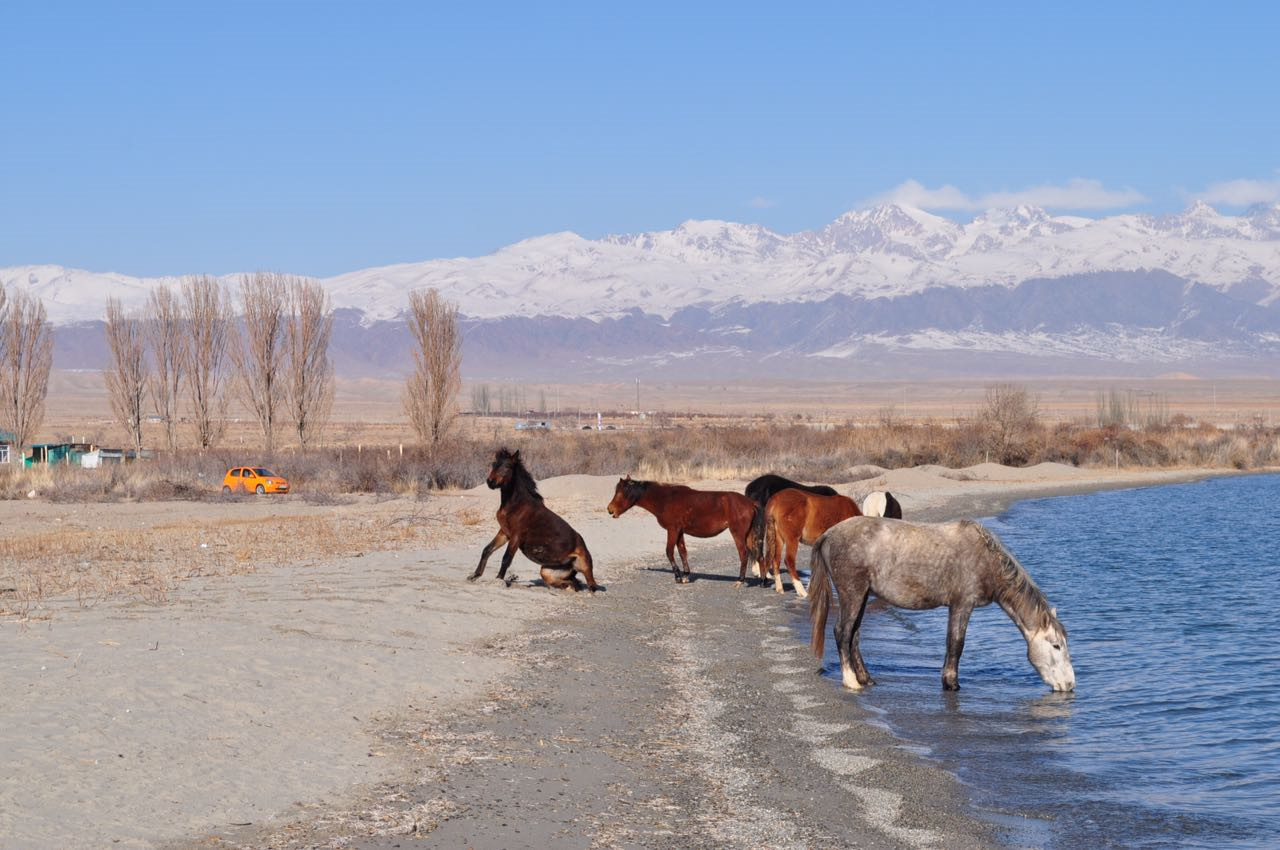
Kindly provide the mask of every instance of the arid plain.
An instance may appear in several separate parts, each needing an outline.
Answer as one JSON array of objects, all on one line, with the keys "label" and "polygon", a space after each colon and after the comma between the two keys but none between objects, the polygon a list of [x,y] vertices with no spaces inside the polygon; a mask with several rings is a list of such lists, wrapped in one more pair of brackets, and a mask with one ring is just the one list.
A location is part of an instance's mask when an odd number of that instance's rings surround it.
[{"label": "arid plain", "polygon": [[[674,588],[662,554],[663,533],[646,513],[611,520],[603,509],[617,479],[610,475],[562,475],[542,481],[543,494],[587,537],[605,591],[592,597],[540,589],[531,565],[517,557],[515,587],[463,581],[491,534],[498,496],[485,487],[400,494],[82,502],[48,494],[0,502],[0,586],[8,586],[0,632],[6,650],[0,831],[18,846],[391,847],[413,835],[416,847],[990,846],[1009,837],[967,807],[963,785],[903,749],[825,678],[792,633],[803,604],[760,587],[733,589],[733,550],[725,538],[691,543],[694,585]],[[817,425],[973,416],[988,384],[972,382],[782,386],[640,384],[641,409],[703,424],[800,420]],[[1188,480],[1237,470],[978,465],[837,471],[829,481],[854,497],[887,487],[917,520],[989,515],[1015,499]],[[1204,381],[1174,378],[1117,386],[1167,400],[1170,413],[1229,425],[1270,424],[1280,402],[1274,380]],[[329,442],[382,453],[410,440],[394,381],[340,383]],[[635,383],[525,388],[559,408],[562,428],[587,441],[597,408],[615,428],[654,427],[663,417],[635,416]],[[117,440],[96,375],[63,373],[52,384],[47,434]],[[1064,380],[1026,384],[1047,419],[1087,420],[1112,383]],[[494,447],[519,436],[512,417],[463,418],[464,434]],[[256,462],[254,433],[242,422],[229,429],[225,446]],[[739,492],[745,479],[689,482]],[[56,593],[30,586],[56,569]]]}]

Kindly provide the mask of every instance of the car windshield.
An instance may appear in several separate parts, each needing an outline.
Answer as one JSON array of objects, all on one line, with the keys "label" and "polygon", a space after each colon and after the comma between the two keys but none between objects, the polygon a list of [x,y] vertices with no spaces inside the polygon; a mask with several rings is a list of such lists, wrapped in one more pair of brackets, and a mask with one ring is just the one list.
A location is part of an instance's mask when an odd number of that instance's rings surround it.
[{"label": "car windshield", "polygon": [[276,477],[274,473],[268,469],[262,468],[255,468],[253,471],[257,476],[262,477]]}]

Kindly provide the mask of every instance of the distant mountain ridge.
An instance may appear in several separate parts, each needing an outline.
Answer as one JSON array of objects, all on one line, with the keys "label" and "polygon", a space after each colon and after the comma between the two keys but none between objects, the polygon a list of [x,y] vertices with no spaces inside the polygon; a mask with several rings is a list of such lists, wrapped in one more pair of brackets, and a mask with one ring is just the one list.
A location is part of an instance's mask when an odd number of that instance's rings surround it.
[{"label": "distant mountain ridge", "polygon": [[[343,315],[336,356],[349,372],[364,374],[402,366],[408,345],[393,344],[409,290],[433,285],[459,304],[467,326],[467,370],[495,374],[563,367],[575,374],[602,375],[621,370],[802,373],[829,374],[876,356],[889,365],[913,360],[925,371],[965,362],[978,369],[985,353],[997,366],[1077,362],[1191,365],[1208,361],[1248,369],[1275,359],[1280,337],[1280,206],[1259,206],[1232,217],[1199,202],[1177,216],[1122,215],[1099,219],[1052,215],[1034,206],[988,211],[963,224],[911,207],[888,205],[846,213],[821,229],[786,235],[756,225],[694,220],[667,231],[589,239],[565,232],[523,240],[483,257],[437,260],[357,271],[321,280]],[[39,266],[0,269],[0,284],[27,288],[44,298],[64,353],[74,348],[75,326],[99,321],[107,294],[139,307],[153,286],[176,283],[176,278],[146,279]]]}]

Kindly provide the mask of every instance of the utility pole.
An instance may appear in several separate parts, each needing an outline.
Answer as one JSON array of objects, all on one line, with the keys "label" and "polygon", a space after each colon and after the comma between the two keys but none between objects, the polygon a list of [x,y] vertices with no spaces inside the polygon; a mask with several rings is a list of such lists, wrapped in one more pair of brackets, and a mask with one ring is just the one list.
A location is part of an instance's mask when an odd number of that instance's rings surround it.
[{"label": "utility pole", "polygon": [[636,410],[638,416],[641,412],[640,405],[640,380],[638,377],[635,379],[636,385]]}]

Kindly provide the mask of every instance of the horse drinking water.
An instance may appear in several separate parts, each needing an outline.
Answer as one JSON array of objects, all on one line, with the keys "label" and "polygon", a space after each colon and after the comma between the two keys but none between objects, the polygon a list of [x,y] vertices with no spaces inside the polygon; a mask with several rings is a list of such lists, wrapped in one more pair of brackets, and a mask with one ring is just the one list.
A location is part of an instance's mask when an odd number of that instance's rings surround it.
[{"label": "horse drinking water", "polygon": [[858,635],[869,593],[897,607],[919,610],[949,606],[946,656],[942,673],[943,689],[958,690],[958,669],[971,610],[995,601],[1020,629],[1028,647],[1028,660],[1053,691],[1073,691],[1075,683],[1065,629],[1031,577],[988,529],[970,520],[927,525],[880,518],[859,517],[837,524],[816,541],[812,553],[809,603],[813,650],[821,659],[832,587],[839,596],[840,616],[835,628],[844,686],[856,690],[873,683],[858,647]]},{"label": "horse drinking water", "polygon": [[475,581],[483,574],[488,558],[500,546],[507,545],[497,577],[509,586],[516,576],[505,577],[517,549],[532,561],[540,565],[540,575],[547,586],[580,590],[582,586],[574,572],[581,572],[590,591],[594,593],[598,587],[593,577],[591,556],[581,536],[562,518],[546,506],[532,476],[523,465],[519,450],[513,453],[504,448],[497,451],[486,481],[489,489],[501,489],[501,503],[496,515],[500,531],[484,548],[478,565],[467,581]]},{"label": "horse drinking water", "polygon": [[[744,495],[729,491],[701,491],[684,486],[632,479],[629,475],[619,480],[607,509],[611,517],[618,518],[633,506],[638,506],[652,513],[667,533],[666,553],[677,582],[689,583],[690,572],[684,535],[706,538],[715,536],[728,529],[731,533],[740,558],[739,587],[745,582],[746,569],[753,549],[752,526],[755,510],[755,504]],[[678,547],[683,565],[683,577],[675,562],[674,551]]]}]

